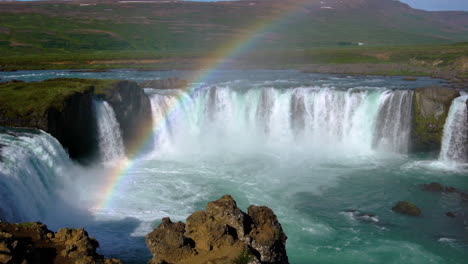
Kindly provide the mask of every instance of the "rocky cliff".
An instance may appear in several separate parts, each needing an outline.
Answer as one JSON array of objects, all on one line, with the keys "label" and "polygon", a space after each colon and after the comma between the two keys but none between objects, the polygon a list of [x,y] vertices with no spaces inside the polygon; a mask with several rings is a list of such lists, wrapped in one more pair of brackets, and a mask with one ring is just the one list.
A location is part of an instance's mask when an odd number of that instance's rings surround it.
[{"label": "rocky cliff", "polygon": [[226,195],[216,201],[208,203],[205,211],[196,212],[188,217],[185,224],[181,222],[174,223],[168,218],[164,218],[161,224],[147,236],[146,241],[153,256],[149,263],[156,264],[177,264],[188,263],[193,264],[202,263],[225,264],[240,263],[288,263],[285,245],[287,238],[273,211],[267,207],[251,205],[246,213],[239,209],[231,196]]},{"label": "rocky cliff", "polygon": [[116,259],[106,259],[101,255],[97,254],[96,250],[99,246],[98,242],[93,238],[89,237],[86,231],[82,229],[60,229],[55,233],[47,229],[46,226],[40,223],[24,223],[20,224],[0,223],[0,263],[9,264],[74,264],[120,264],[121,262]]},{"label": "rocky cliff", "polygon": [[436,152],[440,150],[443,133],[444,125],[452,102],[456,97],[460,96],[460,92],[455,89],[436,86],[431,87],[417,88],[413,98],[413,119],[411,136],[412,150],[416,152]]},{"label": "rocky cliff", "polygon": [[77,79],[70,79],[60,78],[40,82],[20,83],[9,83],[0,85],[0,126],[37,128],[46,131],[56,138],[67,150],[71,158],[84,162],[95,157],[97,153],[97,124],[93,104],[93,97],[101,98],[109,102],[113,107],[121,127],[124,143],[128,150],[132,143],[144,126],[152,125],[151,108],[149,99],[144,92],[135,82],[111,80]]},{"label": "rocky cliff", "polygon": [[122,131],[122,136],[128,154],[134,142],[144,131],[142,131],[144,128],[152,125],[152,116],[150,99],[138,85],[137,83],[129,81],[123,81],[116,83],[114,88],[98,96],[108,102],[113,108]]}]

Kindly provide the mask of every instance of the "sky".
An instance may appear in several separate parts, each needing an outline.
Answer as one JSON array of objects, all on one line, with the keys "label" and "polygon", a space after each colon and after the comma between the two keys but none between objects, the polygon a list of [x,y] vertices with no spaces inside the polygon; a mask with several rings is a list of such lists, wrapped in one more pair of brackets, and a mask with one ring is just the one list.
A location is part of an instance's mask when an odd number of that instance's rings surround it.
[{"label": "sky", "polygon": [[402,0],[400,1],[406,3],[415,8],[429,10],[463,10],[468,11],[468,0]]}]

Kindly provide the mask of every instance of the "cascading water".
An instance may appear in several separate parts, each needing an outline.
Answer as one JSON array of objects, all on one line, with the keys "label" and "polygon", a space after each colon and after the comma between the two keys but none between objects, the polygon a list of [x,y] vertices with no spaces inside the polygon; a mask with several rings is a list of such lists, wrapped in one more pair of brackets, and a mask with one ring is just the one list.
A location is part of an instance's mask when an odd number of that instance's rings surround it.
[{"label": "cascading water", "polygon": [[6,129],[2,128],[0,131],[0,197],[2,197],[0,204],[0,219],[11,221],[35,221],[44,219],[47,209],[53,208],[57,203],[58,193],[69,179],[64,172],[70,169],[73,164],[65,151],[60,144],[55,138],[44,132],[38,130],[28,129]]},{"label": "cascading water", "polygon": [[411,128],[412,106],[413,91],[405,90],[398,90],[394,91],[387,91],[383,94],[379,108],[374,140],[374,146],[378,149],[400,153],[407,153],[409,144]]},{"label": "cascading water", "polygon": [[121,136],[120,127],[115,115],[114,111],[110,105],[106,101],[96,100],[95,99],[94,104],[96,115],[99,141],[99,150],[102,161],[108,162],[120,159],[124,157],[125,153],[124,148],[123,141]]},{"label": "cascading water", "polygon": [[156,137],[157,150],[161,150],[173,144],[180,146],[192,145],[198,142],[217,141],[216,145],[235,142],[237,146],[242,145],[246,146],[261,143],[267,146],[281,148],[299,141],[309,147],[328,149],[339,147],[362,151],[370,151],[373,147],[380,150],[401,153],[406,153],[408,149],[413,91],[403,90],[350,89],[345,90],[328,88],[305,88],[283,89],[266,88],[241,90],[224,87],[207,87],[199,90],[190,96],[179,91],[150,91],[154,120],[157,126]]},{"label": "cascading water", "polygon": [[442,146],[440,156],[440,160],[444,161],[455,162],[468,163],[468,95],[464,95],[454,99],[450,108],[444,128],[444,133],[442,141]]}]

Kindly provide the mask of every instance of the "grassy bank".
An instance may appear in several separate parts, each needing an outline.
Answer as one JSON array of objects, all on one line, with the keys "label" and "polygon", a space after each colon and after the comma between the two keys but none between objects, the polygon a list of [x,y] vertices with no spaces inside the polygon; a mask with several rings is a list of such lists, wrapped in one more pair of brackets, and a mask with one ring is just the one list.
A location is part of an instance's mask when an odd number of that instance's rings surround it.
[{"label": "grassy bank", "polygon": [[[467,77],[468,67],[468,43],[457,43],[459,44],[386,47],[351,47],[319,48],[295,50],[268,50],[246,53],[241,56],[231,58],[225,66],[235,68],[299,69],[309,71],[328,73],[344,73],[424,76],[445,73]],[[195,70],[201,67],[211,67],[210,59],[216,56],[216,52],[167,52],[163,53],[153,52],[121,52],[103,51],[99,52],[82,53],[18,55],[4,56],[0,58],[0,69],[5,70],[50,69],[95,69],[103,70],[108,69],[131,68],[146,70]]]},{"label": "grassy bank", "polygon": [[61,78],[38,82],[24,82],[0,84],[0,112],[4,113],[8,116],[25,116],[31,113],[44,117],[46,111],[51,108],[61,109],[66,98],[76,93],[82,93],[93,90],[95,94],[104,94],[115,86],[119,82],[112,80],[80,79],[70,79]]}]

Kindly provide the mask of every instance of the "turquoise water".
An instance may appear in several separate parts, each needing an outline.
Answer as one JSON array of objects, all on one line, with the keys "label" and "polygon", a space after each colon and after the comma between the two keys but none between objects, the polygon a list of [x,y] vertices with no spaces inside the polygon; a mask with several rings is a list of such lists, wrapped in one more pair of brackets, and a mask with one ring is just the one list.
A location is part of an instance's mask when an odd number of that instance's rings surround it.
[{"label": "turquoise water", "polygon": [[[43,214],[30,216],[55,228],[66,225],[83,226],[100,241],[102,253],[110,257],[118,257],[129,263],[145,263],[150,257],[144,243],[144,236],[159,224],[160,218],[168,216],[175,220],[182,220],[195,211],[204,209],[206,203],[230,193],[244,211],[250,204],[265,205],[274,210],[288,237],[287,250],[291,263],[465,263],[468,255],[468,241],[465,217],[450,218],[444,215],[450,210],[466,216],[468,204],[455,194],[428,193],[421,190],[419,185],[436,181],[463,190],[468,190],[468,171],[462,166],[454,166],[438,160],[438,154],[408,154],[381,142],[406,143],[400,140],[403,134],[385,134],[384,141],[376,141],[374,132],[380,106],[395,93],[394,89],[410,89],[439,81],[422,77],[416,82],[405,82],[399,77],[361,77],[305,74],[294,71],[224,71],[206,82],[207,88],[189,96],[183,108],[155,133],[151,146],[141,155],[116,188],[108,205],[102,209],[96,208],[97,200],[106,185],[113,164],[84,167],[55,159],[41,162],[49,163],[60,162],[51,173],[64,180],[61,184],[54,182],[62,191],[57,193],[67,204],[68,208],[45,205]],[[118,71],[107,73],[72,73],[64,71],[0,73],[0,78],[38,80],[59,76],[117,78],[139,80],[188,74],[183,72],[150,72]],[[394,213],[390,208],[400,200],[412,201],[422,209],[421,217],[410,217]],[[299,119],[305,130],[298,135],[291,127],[297,115],[290,106],[298,98],[314,105],[306,108],[307,115]],[[172,100],[173,92],[163,93],[147,89],[153,104],[153,113],[164,115],[165,107],[157,108]],[[373,218],[360,217],[350,210],[375,215]],[[215,92],[208,89],[214,84],[218,87]],[[5,145],[7,141],[3,135],[0,142]],[[400,120],[390,120],[397,125]]]}]

